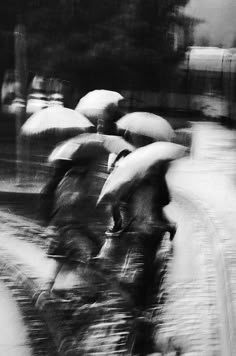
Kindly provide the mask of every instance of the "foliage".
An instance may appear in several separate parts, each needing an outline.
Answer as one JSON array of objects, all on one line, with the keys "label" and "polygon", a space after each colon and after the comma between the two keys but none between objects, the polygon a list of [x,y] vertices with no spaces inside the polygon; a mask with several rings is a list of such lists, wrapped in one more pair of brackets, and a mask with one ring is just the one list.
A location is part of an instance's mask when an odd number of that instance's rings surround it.
[{"label": "foliage", "polygon": [[0,3],[0,10],[1,34],[5,31],[11,32],[17,22],[21,21],[26,26],[28,35],[27,39],[28,45],[28,63],[30,72],[56,76],[71,82],[76,86],[88,90],[96,87],[109,88],[156,88],[161,82],[167,80],[163,74],[167,72],[180,57],[184,50],[184,46],[176,51],[173,47],[173,43],[170,33],[174,25],[182,26],[184,31],[188,31],[188,23],[183,21],[181,25],[178,22],[179,16],[179,7],[185,6],[189,0],[69,0],[10,0]]}]

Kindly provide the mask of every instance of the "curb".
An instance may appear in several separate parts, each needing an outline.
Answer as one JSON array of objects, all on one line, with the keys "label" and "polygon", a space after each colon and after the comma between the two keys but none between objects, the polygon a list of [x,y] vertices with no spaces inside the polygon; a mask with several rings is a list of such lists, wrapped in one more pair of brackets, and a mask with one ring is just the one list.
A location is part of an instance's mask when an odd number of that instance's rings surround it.
[{"label": "curb", "polygon": [[32,218],[32,220],[41,220],[41,217],[39,212],[40,206],[40,195],[37,193],[20,192],[10,191],[1,191],[0,189],[0,200],[1,208],[4,208],[10,210],[15,213],[20,215],[27,216]]},{"label": "curb", "polygon": [[[22,289],[26,297],[15,298],[18,303],[26,321],[26,325],[32,323],[28,329],[33,348],[35,343],[40,355],[42,343],[46,342],[46,347],[50,349],[50,355],[55,356],[75,356],[76,352],[74,349],[76,345],[74,338],[70,337],[65,328],[61,325],[57,309],[52,307],[59,305],[61,301],[53,301],[47,292],[44,293],[37,281],[27,276],[17,265],[17,263],[12,260],[13,256],[6,254],[3,250],[0,254],[1,255],[0,268],[0,277],[13,292],[14,295],[16,291]],[[31,316],[29,321],[28,311],[24,312],[23,308],[26,302],[28,303],[33,311],[33,314],[38,316],[36,322],[37,325],[32,325],[35,318]],[[37,301],[40,295],[40,301],[37,306]]]},{"label": "curb", "polygon": [[13,263],[8,261],[10,256],[6,256],[4,252],[1,253],[0,270],[0,277],[3,282],[11,292],[15,301],[18,305],[20,309],[23,319],[25,323],[30,344],[36,355],[47,354],[54,356],[59,356],[55,343],[51,335],[48,331],[48,326],[42,318],[40,312],[35,308],[32,297],[33,291],[35,290],[36,284],[29,278]]},{"label": "curb", "polygon": [[0,198],[6,198],[12,200],[16,200],[20,198],[26,198],[28,199],[37,198],[40,196],[40,192],[32,192],[12,190],[6,191],[8,190],[0,190]]},{"label": "curb", "polygon": [[215,215],[213,209],[204,201],[202,201],[198,195],[190,194],[184,192],[180,189],[175,189],[173,192],[174,200],[184,200],[193,206],[202,218],[209,231],[215,262],[215,267],[217,271],[217,289],[219,301],[219,306],[221,310],[221,339],[222,351],[224,355],[231,356],[235,354],[236,349],[234,341],[236,333],[236,324],[234,320],[234,304],[232,299],[233,295],[229,273],[227,267],[227,258],[223,254],[222,247],[226,239],[228,239],[227,232],[223,227],[217,215]]}]

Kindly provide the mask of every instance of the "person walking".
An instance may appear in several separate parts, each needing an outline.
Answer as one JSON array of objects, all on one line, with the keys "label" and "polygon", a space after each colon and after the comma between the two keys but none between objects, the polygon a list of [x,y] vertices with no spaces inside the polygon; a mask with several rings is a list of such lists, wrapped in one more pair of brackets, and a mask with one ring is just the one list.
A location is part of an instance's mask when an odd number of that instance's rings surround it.
[{"label": "person walking", "polygon": [[93,195],[93,186],[96,182],[93,176],[93,162],[88,160],[82,160],[75,162],[70,161],[68,162],[63,161],[57,162],[53,175],[51,179],[43,190],[41,208],[45,221],[47,222],[50,241],[48,252],[48,256],[56,261],[56,266],[49,288],[50,292],[56,293],[55,282],[60,270],[66,266],[70,267],[75,265],[87,266],[91,258],[96,255],[101,245],[98,237],[90,227],[91,220],[96,214],[95,208],[96,196]]},{"label": "person walking", "polygon": [[[176,224],[169,219],[165,212],[165,207],[172,201],[166,180],[166,176],[169,166],[169,161],[161,161],[156,169],[152,169],[146,177],[133,186],[120,201],[112,204],[114,212],[114,207],[120,213],[113,214],[113,219],[120,224],[115,223],[113,230],[106,233],[107,239],[99,255],[103,264],[112,270],[120,281],[121,287],[125,289],[131,300],[133,308],[137,310],[135,317],[136,321],[134,350],[138,352],[142,350],[149,350],[150,355],[154,350],[152,336],[152,321],[144,317],[154,301],[158,287],[158,274],[160,266],[156,258],[157,252],[160,247],[164,234],[168,231],[170,240],[173,240],[176,230]],[[117,226],[120,231],[115,231]]]},{"label": "person walking", "polygon": [[[166,175],[170,162],[162,160],[159,164],[157,169],[152,169],[148,175],[132,188],[128,194],[119,201],[113,201],[111,205],[111,213],[113,220],[113,226],[107,230],[107,234],[120,233],[118,232],[124,228],[123,220],[127,220],[127,216],[122,218],[121,210],[126,210],[125,215],[129,215],[128,222],[133,214],[133,220],[138,218],[150,221],[148,229],[150,229],[150,224],[163,231],[168,231],[170,235],[170,240],[173,240],[176,230],[176,224],[169,219],[165,213],[164,209],[171,201],[169,190],[166,181]],[[117,156],[112,165],[112,168],[110,172],[118,166],[122,160],[130,153],[128,150],[124,150]],[[136,212],[130,213],[132,209],[138,210]],[[139,229],[144,224],[138,225],[136,224]]]},{"label": "person walking", "polygon": [[166,175],[169,166],[169,162],[164,160],[159,162],[157,167],[153,168],[145,177],[138,182],[134,183],[124,195],[120,197],[119,201],[112,201],[111,205],[111,213],[114,222],[112,227],[106,231],[106,235],[107,239],[102,249],[99,254],[99,258],[109,265],[108,260],[112,266],[112,260],[114,256],[118,256],[120,252],[122,244],[129,246],[123,240],[130,237],[137,245],[143,260],[143,274],[142,281],[139,285],[140,292],[135,295],[138,305],[145,305],[145,301],[147,294],[146,292],[152,284],[155,273],[155,258],[158,246],[160,245],[163,235],[168,231],[170,240],[173,240],[176,230],[176,224],[169,219],[165,213],[164,208],[171,202],[171,198],[166,180]]}]

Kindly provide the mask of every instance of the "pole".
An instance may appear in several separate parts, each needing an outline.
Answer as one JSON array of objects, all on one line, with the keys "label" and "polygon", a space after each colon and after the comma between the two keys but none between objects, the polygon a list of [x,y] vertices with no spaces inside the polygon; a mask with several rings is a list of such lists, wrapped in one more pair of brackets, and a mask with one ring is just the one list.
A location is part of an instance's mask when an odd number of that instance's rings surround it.
[{"label": "pole", "polygon": [[26,52],[27,48],[26,41],[26,33],[24,25],[18,24],[15,28],[14,34],[15,42],[15,68],[16,90],[16,112],[15,118],[16,122],[15,126],[16,132],[16,179],[18,184],[23,184],[23,161],[24,157],[23,152],[23,145],[22,138],[20,134],[20,129],[26,118],[26,97],[27,75],[27,59]]}]

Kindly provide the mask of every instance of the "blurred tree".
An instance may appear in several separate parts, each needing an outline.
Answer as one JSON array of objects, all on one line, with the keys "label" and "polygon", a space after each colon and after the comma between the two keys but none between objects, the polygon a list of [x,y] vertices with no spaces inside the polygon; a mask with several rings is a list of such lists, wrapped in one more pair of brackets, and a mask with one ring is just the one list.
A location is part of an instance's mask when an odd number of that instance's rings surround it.
[{"label": "blurred tree", "polygon": [[205,47],[210,46],[210,39],[208,37],[204,36],[203,36],[201,37],[200,37],[197,43],[197,45]]},{"label": "blurred tree", "polygon": [[165,74],[182,55],[187,44],[183,40],[181,46],[173,46],[173,36],[180,30],[184,37],[189,30],[189,21],[183,21],[184,16],[181,10],[189,0],[98,0],[33,0],[9,0],[0,4],[0,29],[2,34],[6,31],[13,31],[14,24],[21,20],[25,25],[28,35],[28,57],[29,69],[33,72],[59,77],[68,80],[78,87],[88,90],[96,87],[111,88],[156,88],[167,79]]}]

